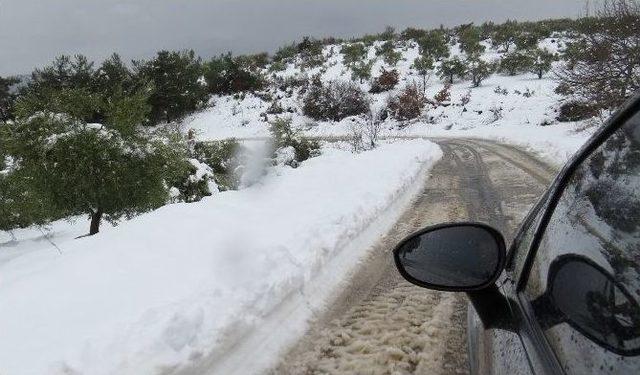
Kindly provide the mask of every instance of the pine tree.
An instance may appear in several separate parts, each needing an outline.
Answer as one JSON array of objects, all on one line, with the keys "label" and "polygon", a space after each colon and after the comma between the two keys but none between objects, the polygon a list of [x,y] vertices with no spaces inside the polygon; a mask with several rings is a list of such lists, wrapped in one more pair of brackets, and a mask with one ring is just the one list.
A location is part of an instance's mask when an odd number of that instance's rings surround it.
[{"label": "pine tree", "polygon": [[18,79],[11,77],[4,78],[0,76],[0,122],[4,122],[9,120],[13,118],[13,107],[15,99],[15,93],[12,92],[12,86],[18,83]]},{"label": "pine tree", "polygon": [[154,59],[142,62],[138,61],[134,62],[134,66],[138,75],[152,84],[152,90],[148,100],[151,107],[150,119],[153,124],[161,122],[172,122],[197,109],[204,104],[207,98],[207,91],[205,85],[201,80],[203,72],[201,61],[192,50],[180,52],[160,51]]}]

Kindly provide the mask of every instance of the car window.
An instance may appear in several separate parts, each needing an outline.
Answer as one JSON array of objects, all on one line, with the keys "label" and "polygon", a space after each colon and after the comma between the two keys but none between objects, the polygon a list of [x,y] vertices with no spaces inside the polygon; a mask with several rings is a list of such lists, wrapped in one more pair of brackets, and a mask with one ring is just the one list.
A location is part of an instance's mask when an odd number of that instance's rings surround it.
[{"label": "car window", "polygon": [[516,275],[521,272],[527,257],[533,239],[537,228],[543,216],[548,198],[548,194],[545,194],[533,208],[523,222],[517,233],[516,237],[513,242],[509,250],[506,267],[508,271],[513,271]]},{"label": "car window", "polygon": [[640,141],[640,115],[636,115],[593,151],[573,173],[556,206],[540,242],[524,291],[531,308],[549,344],[567,374],[603,373],[612,374],[630,374],[640,366]]}]

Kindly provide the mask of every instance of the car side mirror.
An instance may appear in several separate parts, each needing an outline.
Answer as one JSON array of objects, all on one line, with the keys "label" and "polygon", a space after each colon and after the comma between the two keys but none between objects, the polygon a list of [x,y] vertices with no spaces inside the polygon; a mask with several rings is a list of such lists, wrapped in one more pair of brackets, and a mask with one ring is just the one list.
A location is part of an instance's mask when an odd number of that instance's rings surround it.
[{"label": "car side mirror", "polygon": [[498,231],[487,225],[480,223],[448,223],[425,228],[409,236],[399,243],[393,252],[396,265],[402,276],[411,283],[423,287],[436,290],[466,292],[481,290],[493,285],[503,269],[505,258],[505,243],[502,235]]},{"label": "car side mirror", "polygon": [[640,354],[640,305],[636,298],[609,272],[599,265],[584,256],[573,254],[566,254],[555,259],[549,268],[546,291],[532,302],[532,306],[544,331],[558,324],[566,323],[592,341],[608,350],[623,356],[635,356]]}]

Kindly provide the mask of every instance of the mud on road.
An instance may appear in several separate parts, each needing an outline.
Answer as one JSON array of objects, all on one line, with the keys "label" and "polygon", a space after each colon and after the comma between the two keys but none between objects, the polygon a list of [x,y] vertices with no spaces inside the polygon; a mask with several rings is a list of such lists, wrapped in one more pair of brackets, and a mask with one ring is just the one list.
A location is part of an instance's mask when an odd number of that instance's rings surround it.
[{"label": "mud on road", "polygon": [[553,168],[515,147],[477,140],[434,140],[443,148],[444,156],[433,168],[422,192],[392,229],[376,246],[349,282],[350,287],[337,297],[329,309],[318,317],[307,333],[282,359],[273,374],[468,374],[466,334],[467,303],[463,293],[442,293],[419,288],[403,280],[396,271],[390,252],[398,241],[412,232],[426,226],[442,222],[468,220],[485,222],[501,230],[509,242],[513,236],[515,229],[529,209],[542,194],[556,172]]}]

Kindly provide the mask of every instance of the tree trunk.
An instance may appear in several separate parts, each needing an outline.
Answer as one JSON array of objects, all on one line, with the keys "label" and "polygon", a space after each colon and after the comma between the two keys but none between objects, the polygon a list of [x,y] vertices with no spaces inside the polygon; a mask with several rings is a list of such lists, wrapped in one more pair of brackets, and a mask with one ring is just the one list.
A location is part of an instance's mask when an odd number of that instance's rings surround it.
[{"label": "tree trunk", "polygon": [[426,75],[427,74],[423,75],[423,96],[426,92]]},{"label": "tree trunk", "polygon": [[99,232],[99,228],[101,220],[103,214],[102,210],[98,207],[97,211],[93,212],[91,216],[91,220],[90,227],[89,236],[96,234]]}]

